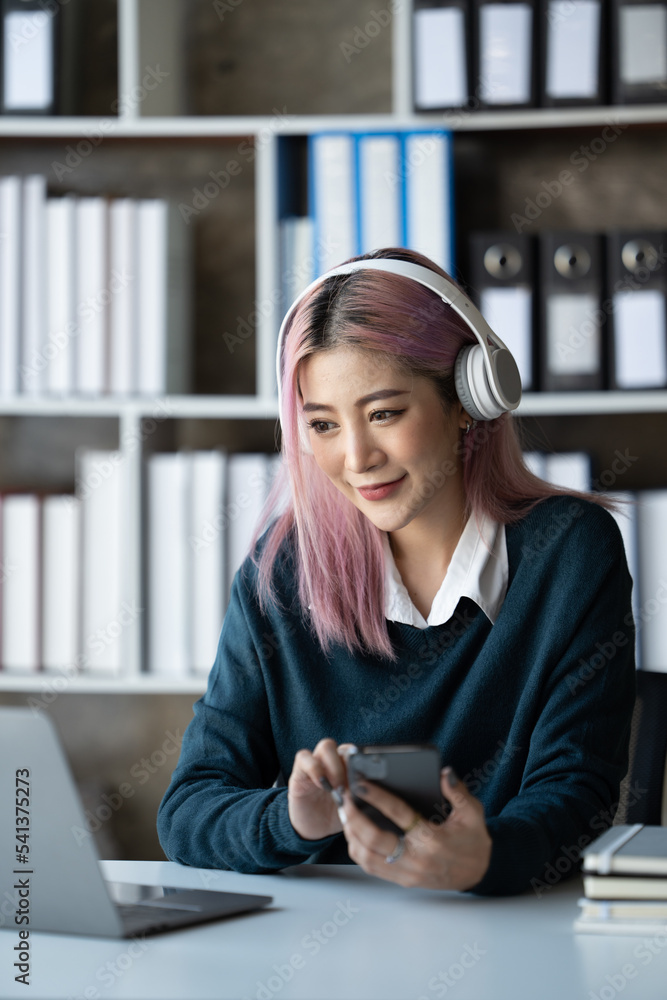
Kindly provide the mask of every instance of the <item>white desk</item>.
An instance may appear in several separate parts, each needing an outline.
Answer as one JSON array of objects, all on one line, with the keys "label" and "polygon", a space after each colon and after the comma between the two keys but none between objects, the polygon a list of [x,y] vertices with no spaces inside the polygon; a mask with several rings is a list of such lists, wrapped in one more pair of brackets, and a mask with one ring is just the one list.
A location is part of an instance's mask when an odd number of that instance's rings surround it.
[{"label": "white desk", "polygon": [[[273,895],[274,903],[266,910],[144,940],[141,951],[133,942],[32,933],[32,982],[29,988],[13,982],[12,950],[18,936],[12,931],[0,931],[0,995],[4,998],[155,998],[160,1000],[210,998],[359,1000],[363,998],[429,1000],[445,997],[457,1000],[613,1000],[663,1000],[667,995],[667,939],[651,954],[640,937],[575,935],[571,929],[582,887],[579,878],[551,888],[540,900],[534,895],[488,900],[462,894],[402,889],[372,878],[352,866],[303,866],[269,877],[184,868],[169,862],[103,862],[105,876],[114,880],[204,888],[219,888]],[[630,980],[621,971],[629,962],[637,972]]]}]

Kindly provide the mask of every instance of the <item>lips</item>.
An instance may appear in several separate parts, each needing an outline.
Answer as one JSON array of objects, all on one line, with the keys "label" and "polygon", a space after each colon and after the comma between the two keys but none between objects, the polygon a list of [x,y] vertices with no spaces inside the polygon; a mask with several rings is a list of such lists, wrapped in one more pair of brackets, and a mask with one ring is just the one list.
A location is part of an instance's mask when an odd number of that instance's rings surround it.
[{"label": "lips", "polygon": [[385,499],[399,488],[407,474],[404,474],[401,478],[387,483],[376,484],[366,487],[357,487],[358,491],[364,499],[373,501]]}]

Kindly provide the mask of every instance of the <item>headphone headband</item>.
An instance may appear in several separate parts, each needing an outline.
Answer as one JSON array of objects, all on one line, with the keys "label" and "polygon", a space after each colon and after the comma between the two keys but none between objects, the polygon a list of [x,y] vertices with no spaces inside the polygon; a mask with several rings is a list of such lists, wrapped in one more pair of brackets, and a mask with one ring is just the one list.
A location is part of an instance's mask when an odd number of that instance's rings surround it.
[{"label": "headphone headband", "polygon": [[517,408],[521,398],[521,381],[514,358],[501,340],[491,329],[471,300],[450,281],[439,274],[421,265],[393,258],[372,258],[349,262],[333,268],[310,283],[291,305],[284,318],[279,331],[276,360],[279,412],[281,408],[282,356],[285,332],[297,307],[306,296],[329,278],[362,270],[374,270],[405,277],[418,282],[435,293],[460,316],[475,336],[479,344],[466,346],[456,358],[455,379],[459,398],[472,418],[483,420],[493,419],[503,413]]}]

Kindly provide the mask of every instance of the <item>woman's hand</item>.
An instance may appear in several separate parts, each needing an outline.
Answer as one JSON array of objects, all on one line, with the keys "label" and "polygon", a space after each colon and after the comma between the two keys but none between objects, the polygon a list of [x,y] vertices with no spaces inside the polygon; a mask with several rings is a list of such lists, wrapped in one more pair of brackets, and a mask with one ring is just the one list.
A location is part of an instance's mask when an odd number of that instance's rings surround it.
[{"label": "woman's hand", "polygon": [[320,741],[312,753],[304,749],[297,752],[288,784],[288,812],[290,821],[294,829],[303,839],[316,840],[340,832],[343,827],[331,791],[326,789],[326,781],[332,789],[342,790],[347,786],[346,768],[342,757],[351,745],[346,743],[338,746],[334,740],[328,738]]},{"label": "woman's hand", "polygon": [[[344,829],[350,857],[368,873],[407,887],[464,890],[475,886],[487,871],[491,856],[492,842],[485,823],[483,806],[456,777],[450,767],[441,771],[441,791],[452,806],[452,811],[444,823],[438,824],[418,816],[413,808],[399,798],[370,782],[354,786],[354,793],[377,808],[405,831],[402,846],[396,834],[381,830],[355,806],[349,793],[345,793],[345,811],[347,818]],[[387,861],[393,854],[395,861]]]}]

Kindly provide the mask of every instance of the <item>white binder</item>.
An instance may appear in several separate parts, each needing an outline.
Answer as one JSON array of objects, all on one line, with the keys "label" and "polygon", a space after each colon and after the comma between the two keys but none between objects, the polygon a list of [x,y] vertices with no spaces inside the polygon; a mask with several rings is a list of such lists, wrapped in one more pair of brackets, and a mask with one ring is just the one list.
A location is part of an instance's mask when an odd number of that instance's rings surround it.
[{"label": "white binder", "polygon": [[447,6],[415,10],[414,18],[415,84],[415,105],[417,109],[424,110],[462,106],[468,101],[468,75],[465,12],[461,6]]},{"label": "white binder", "polygon": [[2,517],[2,541],[1,664],[4,669],[25,673],[36,671],[40,664],[39,580],[40,561],[39,498],[30,493],[3,496],[0,506]]},{"label": "white binder", "polygon": [[47,311],[47,335],[42,344],[40,355],[44,365],[43,385],[47,392],[63,395],[71,394],[74,387],[74,361],[78,338],[78,319],[76,304],[76,274],[75,223],[77,203],[73,195],[60,198],[48,198],[46,205],[47,258],[47,282],[46,289]]},{"label": "white binder", "polygon": [[358,137],[359,182],[358,186],[359,208],[359,254],[385,247],[397,247],[403,244],[401,146],[399,136],[390,134],[369,134]]},{"label": "white binder", "polygon": [[222,524],[225,496],[226,457],[223,451],[194,452],[189,456],[191,488],[186,524],[188,547],[189,573],[189,619],[191,623],[190,666],[195,672],[207,673],[213,664],[224,614],[226,593],[224,555],[225,530]]},{"label": "white binder", "polygon": [[137,366],[136,349],[138,319],[137,310],[138,290],[136,224],[136,203],[133,199],[124,198],[111,201],[109,212],[109,283],[112,290],[109,312],[109,390],[112,394],[129,395],[135,390],[137,382]]},{"label": "white binder", "polygon": [[42,662],[44,669],[64,670],[76,663],[79,650],[80,594],[80,502],[72,496],[55,495],[44,498],[42,505]]},{"label": "white binder", "polygon": [[28,175],[23,182],[23,220],[21,302],[22,329],[21,347],[20,391],[28,395],[39,395],[45,385],[43,349],[47,319],[45,291],[46,275],[46,178],[40,175]]},{"label": "white binder", "polygon": [[487,105],[528,105],[531,101],[531,89],[533,50],[533,8],[529,3],[482,3],[479,12],[479,33],[477,41],[479,47],[480,97]]},{"label": "white binder", "polygon": [[225,516],[226,527],[225,532],[227,567],[227,598],[235,574],[248,554],[251,540],[263,508],[270,484],[270,472],[267,455],[261,453],[229,454],[227,469]]},{"label": "white binder", "polygon": [[451,158],[451,138],[448,132],[441,131],[409,133],[405,138],[404,153],[406,232],[406,246],[424,254],[447,271],[451,273],[453,261],[452,257]]},{"label": "white binder", "polygon": [[667,4],[660,3],[648,4],[621,4],[619,14],[619,39],[620,43],[619,60],[619,75],[622,83],[631,85],[654,84],[659,81],[667,85]]},{"label": "white binder", "polygon": [[16,176],[0,177],[0,396],[16,395],[19,386],[21,285],[20,280],[21,244],[21,179]]},{"label": "white binder", "polygon": [[148,484],[148,670],[155,675],[185,676],[189,669],[189,649],[188,590],[191,583],[188,572],[189,557],[186,532],[188,503],[190,487],[190,465],[188,456],[185,452],[151,454],[147,465]]},{"label": "white binder", "polygon": [[310,141],[311,201],[311,214],[315,217],[316,268],[318,275],[357,254],[358,237],[356,222],[356,173],[354,159],[354,136],[346,133],[326,133],[313,136]]},{"label": "white binder", "polygon": [[51,112],[55,101],[54,78],[54,17],[45,6],[45,10],[8,11],[3,18],[3,57],[0,61],[3,77],[3,112]]},{"label": "white binder", "polygon": [[613,294],[614,320],[614,377],[616,385],[623,389],[650,388],[661,388],[667,385],[667,341],[665,293],[661,290],[647,288],[642,290],[618,291]]},{"label": "white binder", "polygon": [[122,554],[125,535],[126,482],[125,457],[121,452],[83,448],[77,452],[77,495],[81,499],[82,535],[82,651],[85,669],[120,674],[126,662],[124,652],[133,629],[141,625],[136,609],[125,600],[123,581],[125,568]]},{"label": "white binder", "polygon": [[546,67],[545,90],[548,97],[554,99],[593,99],[599,94],[599,60],[601,40],[601,0],[549,0],[546,13]]},{"label": "white binder", "polygon": [[76,294],[78,331],[76,359],[76,390],[84,395],[97,396],[104,392],[107,378],[107,332],[110,300],[112,295],[107,258],[108,209],[106,199],[99,197],[79,198],[76,208]]}]

